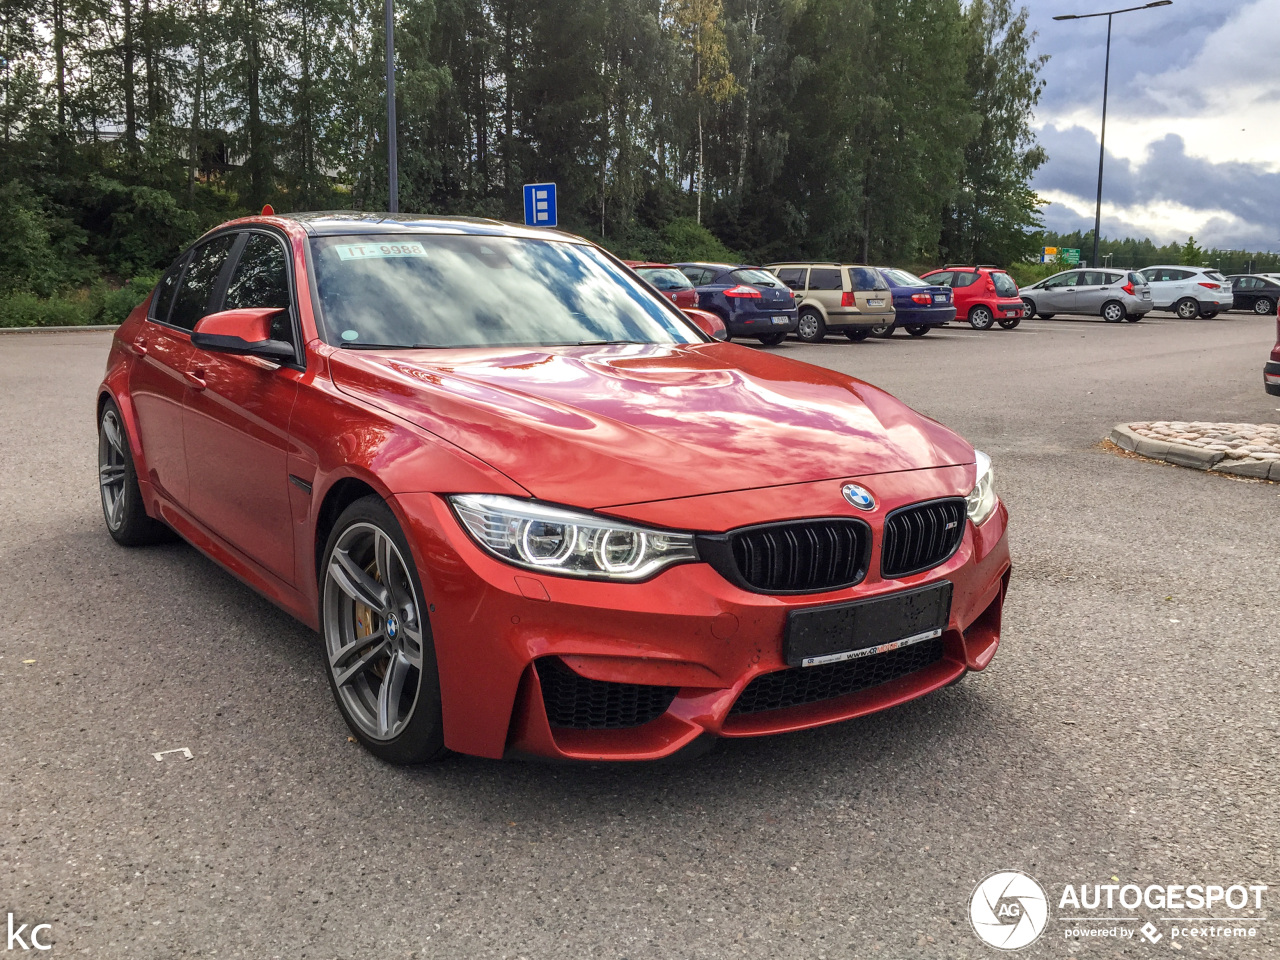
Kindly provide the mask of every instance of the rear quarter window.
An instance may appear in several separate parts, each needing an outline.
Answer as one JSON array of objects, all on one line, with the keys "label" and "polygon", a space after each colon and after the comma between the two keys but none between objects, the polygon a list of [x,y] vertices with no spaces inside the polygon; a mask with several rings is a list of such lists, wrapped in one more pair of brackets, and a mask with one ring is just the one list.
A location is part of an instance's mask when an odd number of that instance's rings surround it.
[{"label": "rear quarter window", "polygon": [[808,290],[826,291],[843,290],[843,285],[839,268],[819,268],[815,267],[810,270]]},{"label": "rear quarter window", "polygon": [[966,287],[976,282],[977,278],[977,273],[958,272],[954,274],[951,286],[958,288]]}]

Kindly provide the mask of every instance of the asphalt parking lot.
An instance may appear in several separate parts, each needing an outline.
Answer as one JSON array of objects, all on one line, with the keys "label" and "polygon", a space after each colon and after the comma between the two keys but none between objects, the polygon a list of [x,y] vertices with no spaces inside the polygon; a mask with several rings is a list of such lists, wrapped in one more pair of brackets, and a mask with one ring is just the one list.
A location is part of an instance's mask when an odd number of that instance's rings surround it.
[{"label": "asphalt parking lot", "polygon": [[[702,758],[666,765],[573,767],[458,759],[410,771],[383,766],[350,741],[326,685],[317,638],[183,544],[125,551],[107,537],[97,498],[93,399],[109,341],[106,333],[0,335],[0,858],[0,911],[25,924],[50,923],[51,956],[319,958],[948,958],[996,956],[970,930],[967,905],[976,882],[999,868],[1023,869],[1053,891],[1068,883],[1243,883],[1280,885],[1278,868],[1280,485],[1236,480],[1118,456],[1097,446],[1115,422],[1163,419],[1277,422],[1280,399],[1263,394],[1260,370],[1275,335],[1275,319],[1232,312],[1210,322],[1156,315],[1136,325],[1067,319],[1025,321],[1016,331],[951,328],[922,337],[778,347],[784,354],[862,376],[961,432],[994,459],[997,489],[1010,508],[1014,569],[1001,648],[989,670],[889,713],[798,735],[724,743]],[[1280,957],[1280,917],[1260,909],[1253,939],[1161,941],[1067,940],[1056,902],[1047,932],[1024,957]],[[194,758],[154,760],[152,753],[185,747]]]}]

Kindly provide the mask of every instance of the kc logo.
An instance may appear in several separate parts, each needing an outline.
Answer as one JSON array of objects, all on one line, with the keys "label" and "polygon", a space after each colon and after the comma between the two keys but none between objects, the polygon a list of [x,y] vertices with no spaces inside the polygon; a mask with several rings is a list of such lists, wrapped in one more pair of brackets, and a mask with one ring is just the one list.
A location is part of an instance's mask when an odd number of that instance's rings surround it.
[{"label": "kc logo", "polygon": [[33,948],[39,951],[46,951],[51,949],[51,944],[42,941],[41,932],[51,930],[51,924],[39,924],[35,926],[26,934],[28,924],[20,924],[15,930],[15,919],[12,913],[7,914],[7,932],[6,951],[20,950],[25,951]]}]

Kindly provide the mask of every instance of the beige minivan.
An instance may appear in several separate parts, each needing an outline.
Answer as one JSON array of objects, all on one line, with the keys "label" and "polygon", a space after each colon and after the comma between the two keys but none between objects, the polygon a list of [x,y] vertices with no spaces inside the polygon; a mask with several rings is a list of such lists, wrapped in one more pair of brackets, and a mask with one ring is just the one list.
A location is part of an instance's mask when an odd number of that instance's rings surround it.
[{"label": "beige minivan", "polygon": [[869,266],[832,263],[791,263],[771,263],[767,268],[793,291],[798,305],[798,326],[796,334],[803,341],[812,343],[821,342],[828,332],[842,332],[852,341],[864,341],[875,328],[891,326],[895,319],[891,293],[887,283],[878,270]]}]

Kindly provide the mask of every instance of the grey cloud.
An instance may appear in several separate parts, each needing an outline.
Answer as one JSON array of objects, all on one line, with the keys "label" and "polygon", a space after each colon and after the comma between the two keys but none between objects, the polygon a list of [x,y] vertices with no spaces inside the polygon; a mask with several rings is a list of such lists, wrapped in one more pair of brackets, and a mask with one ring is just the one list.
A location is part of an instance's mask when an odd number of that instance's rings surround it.
[{"label": "grey cloud", "polygon": [[[1225,246],[1280,247],[1280,174],[1255,164],[1236,161],[1216,162],[1187,155],[1183,139],[1173,133],[1150,145],[1146,158],[1139,164],[1107,154],[1103,200],[1131,208],[1163,201],[1177,203],[1198,211],[1223,210],[1245,221],[1243,226],[1216,217],[1197,232],[1206,239]],[[1061,130],[1049,125],[1039,134],[1050,161],[1038,172],[1034,185],[1039,190],[1058,190],[1081,199],[1089,207],[1095,199],[1098,141],[1091,132],[1077,126]],[[1121,225],[1105,221],[1104,235],[1122,235]],[[1149,231],[1137,225],[1129,225],[1137,236]],[[1054,211],[1054,217],[1070,216],[1070,211]]]}]

